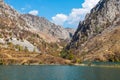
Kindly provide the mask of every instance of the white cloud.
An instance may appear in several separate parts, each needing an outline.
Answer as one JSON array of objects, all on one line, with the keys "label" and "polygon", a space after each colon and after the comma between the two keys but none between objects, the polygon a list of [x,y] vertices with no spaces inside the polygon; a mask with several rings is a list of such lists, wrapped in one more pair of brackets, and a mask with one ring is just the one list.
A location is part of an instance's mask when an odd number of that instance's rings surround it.
[{"label": "white cloud", "polygon": [[39,11],[37,10],[33,10],[29,12],[29,14],[36,15],[40,14],[39,13]]},{"label": "white cloud", "polygon": [[53,22],[60,25],[62,24],[62,25],[66,24],[71,25],[71,24],[75,26],[77,26],[79,22],[79,21],[83,20],[86,14],[90,12],[90,10],[101,0],[84,0],[84,3],[82,4],[82,8],[74,8],[70,11],[72,12],[67,15],[65,14],[60,15],[62,14],[56,14],[56,16],[52,17],[52,22]]},{"label": "white cloud", "polygon": [[52,22],[53,22],[59,25],[63,25],[63,24],[67,19],[68,17],[66,15],[62,14],[58,14],[54,17],[52,17]]},{"label": "white cloud", "polygon": [[89,10],[95,6],[100,0],[85,0],[85,1],[82,5],[82,7]]},{"label": "white cloud", "polygon": [[68,21],[67,19],[68,24],[76,24],[74,25],[78,24],[79,21],[84,19],[84,16],[87,15],[85,14],[89,12],[89,10],[81,8],[77,9],[73,8],[75,9],[72,9],[71,13],[69,14]]}]

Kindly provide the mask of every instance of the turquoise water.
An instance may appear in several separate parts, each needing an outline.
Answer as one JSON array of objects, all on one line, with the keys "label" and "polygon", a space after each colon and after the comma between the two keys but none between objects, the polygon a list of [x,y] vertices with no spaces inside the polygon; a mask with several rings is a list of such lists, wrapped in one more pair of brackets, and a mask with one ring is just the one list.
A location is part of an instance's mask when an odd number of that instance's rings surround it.
[{"label": "turquoise water", "polygon": [[81,66],[54,66],[46,65],[42,65],[40,66],[0,66],[0,80],[120,80],[120,68],[116,68],[114,67],[110,68],[106,67],[95,67],[83,66],[85,67]]}]

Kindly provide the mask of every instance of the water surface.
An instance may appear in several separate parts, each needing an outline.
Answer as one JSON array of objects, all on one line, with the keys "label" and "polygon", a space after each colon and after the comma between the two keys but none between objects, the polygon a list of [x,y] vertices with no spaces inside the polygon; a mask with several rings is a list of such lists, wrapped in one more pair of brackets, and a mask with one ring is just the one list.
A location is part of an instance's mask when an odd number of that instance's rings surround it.
[{"label": "water surface", "polygon": [[114,68],[116,67],[111,68],[107,67],[95,67],[83,66],[85,67],[81,66],[54,66],[46,65],[42,65],[40,66],[0,66],[0,80],[120,80],[120,68]]}]

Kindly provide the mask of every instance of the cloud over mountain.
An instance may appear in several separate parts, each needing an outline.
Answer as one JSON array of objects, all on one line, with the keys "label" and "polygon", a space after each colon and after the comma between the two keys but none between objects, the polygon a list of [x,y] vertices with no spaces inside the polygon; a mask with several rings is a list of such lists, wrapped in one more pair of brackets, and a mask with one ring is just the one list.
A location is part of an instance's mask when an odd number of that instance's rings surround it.
[{"label": "cloud over mountain", "polygon": [[83,20],[87,12],[88,14],[92,8],[100,1],[98,0],[85,0],[83,4],[82,3],[82,8],[73,8],[71,11],[68,15],[66,14],[58,14],[60,13],[56,14],[53,18],[52,16],[52,22],[56,23],[56,24],[60,25],[69,24],[67,25],[72,24],[74,24],[72,25],[77,26],[79,22],[79,21]]},{"label": "cloud over mountain", "polygon": [[39,13],[39,11],[37,10],[33,10],[29,12],[29,14],[36,15],[40,14]]}]

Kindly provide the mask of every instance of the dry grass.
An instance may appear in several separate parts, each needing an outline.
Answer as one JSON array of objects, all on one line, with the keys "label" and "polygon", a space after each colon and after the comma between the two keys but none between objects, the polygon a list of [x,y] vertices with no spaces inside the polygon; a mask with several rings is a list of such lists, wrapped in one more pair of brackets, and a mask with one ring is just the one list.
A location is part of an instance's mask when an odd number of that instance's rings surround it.
[{"label": "dry grass", "polygon": [[24,64],[28,65],[33,64],[39,65],[40,64],[68,64],[71,62],[68,60],[66,60],[59,57],[55,57],[51,55],[46,54],[42,54],[30,52],[26,52],[22,51],[20,52],[7,49],[2,49],[4,48],[0,49],[0,64],[8,65],[9,64],[15,64],[16,66],[16,64],[20,65]]}]

